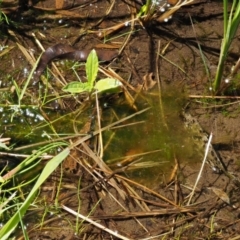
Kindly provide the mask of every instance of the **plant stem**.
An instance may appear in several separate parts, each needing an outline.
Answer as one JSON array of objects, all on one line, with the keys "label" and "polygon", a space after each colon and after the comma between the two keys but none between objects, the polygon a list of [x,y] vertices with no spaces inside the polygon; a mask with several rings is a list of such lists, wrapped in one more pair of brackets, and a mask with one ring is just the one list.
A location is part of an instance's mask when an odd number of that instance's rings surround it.
[{"label": "plant stem", "polygon": [[228,0],[224,0],[224,33],[223,40],[221,45],[221,49],[218,66],[217,71],[213,85],[213,90],[216,92],[219,88],[221,81],[224,69],[224,64],[227,57],[230,46],[234,37],[235,37],[236,33],[237,30],[240,23],[240,4],[239,0],[234,0],[232,4],[230,15],[228,15]]},{"label": "plant stem", "polygon": [[145,14],[148,14],[150,9],[151,4],[152,5],[151,1],[152,3],[152,0],[147,0],[146,5],[146,9]]}]

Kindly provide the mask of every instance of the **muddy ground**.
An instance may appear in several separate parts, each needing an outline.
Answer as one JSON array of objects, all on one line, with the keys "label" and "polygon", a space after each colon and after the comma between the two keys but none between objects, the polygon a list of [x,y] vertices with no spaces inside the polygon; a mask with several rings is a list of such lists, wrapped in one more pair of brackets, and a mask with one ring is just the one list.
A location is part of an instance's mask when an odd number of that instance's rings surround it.
[{"label": "muddy ground", "polygon": [[[208,98],[213,94],[209,90],[210,83],[205,71],[198,44],[200,44],[212,76],[214,76],[218,61],[220,45],[223,32],[222,1],[199,0],[188,6],[184,6],[175,13],[168,23],[153,21],[143,24],[137,21],[131,26],[127,26],[102,39],[98,36],[104,32],[98,29],[105,29],[123,22],[128,22],[140,8],[139,1],[76,1],[72,2],[50,1],[32,2],[30,7],[27,3],[19,9],[16,4],[5,10],[12,21],[11,25],[1,24],[1,46],[15,47],[8,54],[1,57],[1,89],[12,87],[11,77],[21,84],[32,67],[17,46],[16,41],[37,57],[41,52],[34,39],[32,33],[40,40],[45,49],[57,43],[67,43],[79,49],[90,49],[104,42],[119,49],[126,40],[126,45],[118,57],[108,65],[124,79],[129,80],[132,86],[142,84],[144,76],[152,72],[156,79],[158,74],[163,92],[169,85],[181,90],[187,98],[189,112],[196,117],[205,131],[214,135],[213,143],[230,171],[237,175],[239,171],[240,139],[238,132],[240,123],[239,119],[238,86],[224,92],[219,91],[218,96],[226,96],[226,98],[214,99]],[[64,186],[61,191],[58,202],[75,210],[119,234],[129,239],[232,239],[240,235],[239,210],[239,189],[226,176],[213,173],[212,169],[206,166],[199,183],[191,205],[186,204],[202,163],[192,164],[180,164],[176,175],[171,182],[161,182],[150,190],[132,183],[122,177],[104,173],[100,171],[103,176],[109,176],[101,181],[96,176],[95,170],[77,163],[71,165],[65,164],[66,171],[63,178]],[[58,181],[58,176],[52,176],[42,189],[42,204],[49,206],[43,225],[35,225],[42,220],[42,212],[37,216],[34,211],[27,213],[27,219],[31,222],[27,228],[30,239],[118,239],[118,238],[86,222],[76,225],[76,218],[54,206],[55,186]],[[240,31],[232,44],[226,67],[226,75],[239,56],[239,47]],[[230,205],[223,201],[214,193],[213,188],[222,189],[230,198]],[[80,150],[75,150],[73,158],[80,162]],[[53,86],[59,86],[53,78]],[[80,184],[80,194],[77,189],[80,180]],[[105,17],[107,8],[110,13]],[[70,105],[73,109],[77,106]]]}]

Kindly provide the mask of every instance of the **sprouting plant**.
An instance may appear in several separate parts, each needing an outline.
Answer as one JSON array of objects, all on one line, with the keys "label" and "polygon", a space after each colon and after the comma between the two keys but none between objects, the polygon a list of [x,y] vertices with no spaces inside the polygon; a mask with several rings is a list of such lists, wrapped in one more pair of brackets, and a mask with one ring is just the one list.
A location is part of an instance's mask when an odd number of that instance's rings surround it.
[{"label": "sprouting plant", "polygon": [[[224,69],[224,64],[227,58],[230,46],[236,34],[236,32],[240,23],[240,2],[239,0],[235,0],[233,1],[230,13],[229,15],[228,12],[229,1],[225,0],[223,1],[224,5],[224,31],[219,60],[217,71],[213,85],[213,90],[216,92],[218,90],[221,83],[223,73]],[[239,66],[238,62],[234,68],[239,67]],[[233,69],[232,73],[236,72],[236,69],[233,68]]]},{"label": "sprouting plant", "polygon": [[[5,23],[9,24],[8,18],[4,12],[0,9],[0,24],[4,22],[7,22]],[[1,4],[2,0],[0,0],[0,6],[1,8]]]},{"label": "sprouting plant", "polygon": [[159,22],[167,22],[172,18],[172,14],[177,11],[183,6],[189,4],[195,0],[163,0],[147,0],[145,4],[143,5],[139,11],[137,16],[142,20],[145,22],[153,20],[155,20]]},{"label": "sprouting plant", "polygon": [[[34,66],[31,71],[27,79],[24,84],[24,87],[21,89],[15,81],[13,79],[13,83],[15,87],[17,96],[18,96],[18,108],[20,108],[22,100],[26,92],[28,86],[33,76],[35,70],[41,57],[42,56],[40,56],[34,65]],[[17,106],[16,107],[17,109]]]},{"label": "sprouting plant", "polygon": [[153,14],[154,8],[154,3],[151,3],[154,1],[150,0],[148,0],[145,2],[147,3],[143,5],[140,10],[138,14],[139,18],[141,16],[150,14],[152,12]]},{"label": "sprouting plant", "polygon": [[147,0],[146,3],[141,8],[138,14],[138,17],[141,17],[145,22],[151,20],[155,19],[158,15],[163,13],[171,6],[167,1],[155,0]]},{"label": "sprouting plant", "polygon": [[75,81],[68,84],[63,88],[63,91],[73,93],[79,93],[88,92],[89,94],[93,93],[94,89],[97,93],[116,93],[121,91],[121,89],[122,83],[116,79],[112,78],[108,78],[102,79],[96,82],[96,80],[98,72],[98,68],[99,64],[97,54],[95,50],[93,49],[90,53],[87,59],[86,64],[86,70],[87,82],[85,82]]}]

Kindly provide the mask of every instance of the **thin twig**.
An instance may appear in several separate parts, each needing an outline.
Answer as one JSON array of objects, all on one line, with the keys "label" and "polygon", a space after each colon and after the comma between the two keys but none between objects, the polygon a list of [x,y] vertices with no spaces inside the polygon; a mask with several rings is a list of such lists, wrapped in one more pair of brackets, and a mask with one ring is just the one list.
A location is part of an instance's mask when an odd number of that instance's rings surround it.
[{"label": "thin twig", "polygon": [[212,132],[209,137],[205,152],[204,158],[202,163],[201,168],[200,170],[194,186],[191,193],[188,201],[187,206],[190,205],[192,198],[195,192],[195,190],[200,179],[201,178],[204,167],[207,160],[207,158],[211,142],[212,138]]},{"label": "thin twig", "polygon": [[78,213],[71,209],[63,205],[62,204],[62,209],[63,209],[68,212],[75,216],[76,216],[93,225],[99,228],[104,231],[105,231],[114,236],[121,239],[125,240],[129,240],[131,239],[124,236],[117,233],[117,231],[112,231],[111,229],[107,228],[100,224],[94,221],[89,218],[82,215],[83,214]]}]

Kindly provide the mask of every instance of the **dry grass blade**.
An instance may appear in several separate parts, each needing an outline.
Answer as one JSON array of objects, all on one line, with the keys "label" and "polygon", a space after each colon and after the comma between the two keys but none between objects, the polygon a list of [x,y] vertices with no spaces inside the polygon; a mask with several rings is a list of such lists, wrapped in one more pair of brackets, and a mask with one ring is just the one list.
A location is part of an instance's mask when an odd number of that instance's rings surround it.
[{"label": "dry grass blade", "polygon": [[130,24],[128,23],[131,23],[131,26],[129,34],[126,35],[128,36],[124,39],[123,44],[120,50],[119,49],[119,54],[121,54],[127,45],[128,41],[129,43],[130,37],[131,37],[133,32],[134,32],[134,29],[136,24],[136,20],[139,20],[135,18],[135,13],[136,15],[135,9],[131,8],[131,18],[132,18],[130,22],[129,22],[125,22],[125,26],[128,25]]},{"label": "dry grass blade", "polygon": [[137,193],[126,181],[122,181],[122,183],[129,193],[130,196],[134,198],[134,200],[136,203],[140,208],[141,209],[144,211],[150,211],[150,209],[144,201],[139,200],[140,198],[140,197]]},{"label": "dry grass blade", "polygon": [[218,188],[212,187],[208,188],[210,189],[223,201],[230,205],[230,199],[226,192],[225,192],[222,190]]},{"label": "dry grass blade", "polygon": [[130,84],[118,75],[114,70],[110,68],[109,69],[101,68],[100,66],[99,71],[103,73],[107,76],[111,78],[113,78],[118,80],[124,85],[122,85],[125,97],[130,106],[134,109],[137,110],[137,108],[135,104],[134,105],[135,100],[130,93],[127,88],[128,87],[135,92],[137,92],[137,90]]},{"label": "dry grass blade", "polygon": [[100,39],[102,39],[111,34],[121,29],[126,26],[124,22],[119,24],[118,24],[114,26],[104,29],[99,30],[98,29],[97,34]]},{"label": "dry grass blade", "polygon": [[55,5],[56,9],[62,9],[64,5],[64,2],[66,1],[62,0],[55,0]]},{"label": "dry grass blade", "polygon": [[[191,98],[202,99],[240,99],[240,96],[220,96],[204,95],[190,95],[187,97]],[[215,104],[214,106],[216,106]]]},{"label": "dry grass blade", "polygon": [[126,81],[112,69],[111,68],[105,69],[106,68],[99,67],[99,71],[106,75],[107,77],[114,78],[118,80],[123,84],[124,88],[128,87],[129,88],[135,92],[137,92],[135,88],[130,84]]},{"label": "dry grass blade", "polygon": [[[95,97],[96,106],[97,114],[98,129],[101,129],[101,117],[99,103],[98,98],[98,94],[96,94]],[[99,131],[99,137],[98,135],[99,142],[98,146],[99,145],[98,149],[99,147],[99,151],[100,153],[98,154],[101,159],[103,158],[103,144],[102,133],[103,132]]]},{"label": "dry grass blade", "polygon": [[12,139],[10,138],[1,138],[0,136],[0,143],[10,143],[8,142]]},{"label": "dry grass blade", "polygon": [[103,17],[94,25],[97,26],[105,19],[106,19],[111,12],[115,4],[115,0],[110,0],[110,5],[106,10],[105,15],[104,13]]},{"label": "dry grass blade", "polygon": [[[140,153],[129,155],[121,157],[108,160],[108,162],[107,162],[110,167],[118,166],[119,167],[127,167],[131,164],[137,163],[135,162],[140,160],[139,159],[135,161],[136,157],[140,157],[146,155],[158,152],[160,152],[163,150],[154,150],[152,151],[151,151]],[[143,162],[143,164],[148,163],[150,163],[150,165],[155,166],[160,164],[162,163],[155,163],[151,161],[146,161],[148,162]]]},{"label": "dry grass blade", "polygon": [[168,183],[172,182],[177,175],[177,172],[179,168],[179,166],[178,162],[176,162],[173,169],[169,178]]},{"label": "dry grass blade", "polygon": [[7,7],[5,8],[1,8],[1,12],[5,14],[6,15],[10,14],[14,12],[18,11],[19,7]]},{"label": "dry grass blade", "polygon": [[14,192],[14,193],[3,202],[0,204],[0,212],[2,212],[2,210],[10,201],[14,199],[17,193],[17,191]]},{"label": "dry grass blade", "polygon": [[[112,176],[113,174],[113,173],[108,167],[102,159],[95,155],[95,154],[84,141],[82,144],[82,145],[86,151],[89,155],[97,164],[104,172],[108,172],[109,173],[108,176]],[[117,183],[113,178],[112,178],[108,180],[108,183],[114,187],[118,192],[123,199],[126,199],[126,193],[121,189],[120,188]]]},{"label": "dry grass blade", "polygon": [[133,161],[130,163],[125,167],[124,166],[124,171],[125,169],[128,170],[134,170],[146,168],[150,168],[155,167],[160,165],[162,163],[158,163],[153,161],[139,162],[140,161],[143,159],[139,159],[134,161]]},{"label": "dry grass blade", "polygon": [[12,47],[7,47],[3,50],[1,51],[0,56],[1,57],[10,52],[14,47],[15,46],[10,46]]},{"label": "dry grass blade", "polygon": [[59,10],[48,8],[34,7],[34,8],[45,11],[53,11],[56,13],[52,14],[45,14],[38,16],[38,20],[47,19],[54,19],[52,20],[59,19],[69,19],[70,17],[73,18],[83,19],[87,17],[82,14],[67,10]]},{"label": "dry grass blade", "polygon": [[[121,204],[111,192],[108,192],[108,193],[111,197],[124,211],[128,213],[129,212],[128,208],[123,206],[123,204]],[[133,217],[136,222],[144,229],[144,231],[148,232],[148,231],[140,221],[135,217]],[[101,214],[100,218],[97,219],[100,219],[102,215]],[[137,200],[139,199],[135,199],[135,201]],[[145,204],[144,201],[143,204]],[[94,217],[91,218],[94,219]],[[146,209],[148,209],[147,207]]]},{"label": "dry grass blade", "polygon": [[29,53],[26,48],[21,45],[18,43],[16,43],[18,47],[21,51],[27,60],[31,65],[32,66],[34,66],[36,61],[36,59],[34,59],[34,57],[30,54]]},{"label": "dry grass blade", "polygon": [[132,217],[145,217],[154,216],[171,215],[175,214],[184,213],[196,212],[200,209],[183,208],[181,209],[175,208],[171,209],[167,209],[155,210],[140,212],[131,212],[121,213],[114,215],[103,215],[95,217],[91,217],[91,219],[112,219],[126,219]]},{"label": "dry grass blade", "polygon": [[139,188],[145,192],[146,192],[155,196],[172,205],[176,207],[178,207],[178,205],[173,202],[165,197],[154,191],[136,182],[124,177],[120,175],[116,175],[119,179],[123,180],[130,184],[134,185],[135,187]]},{"label": "dry grass blade", "polygon": [[100,224],[94,221],[89,218],[82,215],[83,214],[78,213],[71,209],[63,205],[62,204],[62,209],[63,209],[68,212],[74,215],[75,216],[76,216],[93,225],[101,229],[101,230],[105,231],[118,238],[124,240],[130,240],[130,238],[128,238],[119,234],[115,231],[110,230],[112,229],[107,228]]},{"label": "dry grass blade", "polygon": [[185,0],[182,2],[181,0],[173,7],[169,9],[171,10],[164,12],[166,13],[163,13],[160,17],[159,16],[156,20],[160,22],[164,22],[164,20],[169,18],[174,13],[182,7],[182,6],[190,4],[196,0]]},{"label": "dry grass blade", "polygon": [[[134,158],[144,156],[146,155],[155,153],[163,151],[160,149],[156,150],[154,150],[141,153],[132,154],[127,156],[129,159],[129,157]],[[112,159],[110,160],[113,161],[122,159],[126,159],[126,156],[121,157]],[[113,129],[115,129],[114,127]]]},{"label": "dry grass blade", "polygon": [[[30,154],[20,154],[5,152],[0,152],[0,156],[7,156],[19,158],[26,158],[30,156]],[[53,158],[55,156],[51,155],[44,155],[39,157],[43,160],[48,160]],[[1,140],[0,142],[1,144]]]},{"label": "dry grass blade", "polygon": [[211,144],[212,136],[212,132],[209,137],[205,152],[204,158],[202,163],[201,168],[199,172],[198,176],[195,183],[189,198],[187,205],[190,205],[192,198],[195,192],[195,190],[200,179],[201,178],[204,167],[207,160],[207,158],[209,150]]},{"label": "dry grass blade", "polygon": [[81,143],[84,148],[86,152],[95,162],[102,170],[103,171],[107,172],[111,172],[111,170],[100,157],[96,156],[95,154],[84,141],[83,143]]},{"label": "dry grass blade", "polygon": [[[90,31],[88,32],[92,33],[90,32],[97,33],[98,37],[101,39],[102,39],[111,34],[122,29],[123,28],[125,28],[130,22],[132,26],[134,26],[134,22],[139,19],[137,18],[133,18],[133,19],[123,22],[120,23],[111,27],[99,30],[97,32],[95,31]],[[130,33],[129,35],[131,35]],[[125,43],[124,44],[125,46]]]}]

